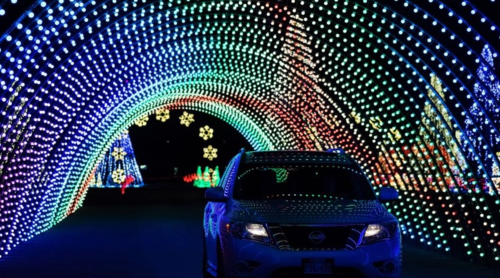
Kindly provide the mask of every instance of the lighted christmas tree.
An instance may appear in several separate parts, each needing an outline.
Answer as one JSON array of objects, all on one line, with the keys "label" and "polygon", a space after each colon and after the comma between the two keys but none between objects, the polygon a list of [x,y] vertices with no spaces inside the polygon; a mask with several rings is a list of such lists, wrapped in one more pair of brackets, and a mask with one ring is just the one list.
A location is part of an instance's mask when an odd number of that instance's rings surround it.
[{"label": "lighted christmas tree", "polygon": [[203,175],[203,183],[204,187],[211,187],[211,175],[210,170],[208,166],[206,166]]},{"label": "lighted christmas tree", "polygon": [[219,167],[217,166],[216,165],[215,169],[212,174],[212,187],[217,187],[220,180],[220,178]]},{"label": "lighted christmas tree", "polygon": [[[421,137],[426,145],[421,151],[431,167],[434,167],[434,160],[438,161],[437,167],[441,173],[445,173],[445,177],[439,177],[436,179],[430,177],[431,181],[436,183],[430,187],[436,188],[434,189],[447,187],[452,190],[457,188],[457,184],[463,184],[459,166],[463,168],[466,167],[465,158],[462,154],[459,145],[461,134],[459,130],[455,128],[446,105],[446,90],[437,76],[432,74],[430,80],[430,84],[433,88],[429,88],[427,94],[430,101],[425,104],[424,111],[425,115],[422,115],[421,125],[419,131]],[[411,161],[411,165],[416,165],[419,161]],[[413,168],[421,174],[422,174],[418,167]],[[424,174],[430,175],[432,173],[428,172]],[[438,152],[433,152],[436,147]]]},{"label": "lighted christmas tree", "polygon": [[[500,191],[500,167],[497,165],[499,164],[494,163],[492,167],[492,180],[494,184],[498,191]],[[500,162],[500,151],[496,153],[497,158]]]},{"label": "lighted christmas tree", "polygon": [[[486,63],[482,62],[477,71],[478,76],[481,82],[474,85],[474,94],[475,99],[472,104],[469,110],[470,114],[465,121],[466,125],[465,134],[469,142],[462,140],[465,145],[463,148],[469,151],[468,155],[471,160],[475,160],[472,149],[476,150],[477,154],[484,165],[486,170],[493,174],[494,170],[498,168],[497,162],[493,159],[496,152],[500,151],[500,137],[498,131],[500,124],[500,108],[497,104],[500,100],[500,83],[492,72],[494,68],[494,57],[488,45],[486,45],[483,50],[481,55]],[[490,145],[491,149],[486,146]]]},{"label": "lighted christmas tree", "polygon": [[202,171],[202,167],[198,166],[193,183],[193,186],[200,188],[204,188],[215,187],[219,182],[220,178],[219,167],[217,166],[216,165],[215,170],[207,166],[205,167],[204,171]]},{"label": "lighted christmas tree", "polygon": [[138,167],[128,132],[126,131],[118,137],[104,156],[96,170],[90,186],[95,187],[120,188],[125,181],[128,187],[139,187],[144,185],[143,180]]},{"label": "lighted christmas tree", "polygon": [[205,187],[204,186],[202,174],[202,171],[201,166],[198,166],[196,175],[196,179],[194,181],[193,186],[201,188]]}]

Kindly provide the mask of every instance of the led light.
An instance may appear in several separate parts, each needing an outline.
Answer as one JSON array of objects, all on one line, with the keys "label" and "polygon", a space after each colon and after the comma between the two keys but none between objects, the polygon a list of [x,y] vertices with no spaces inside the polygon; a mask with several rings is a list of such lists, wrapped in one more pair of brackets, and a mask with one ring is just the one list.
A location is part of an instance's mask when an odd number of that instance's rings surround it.
[{"label": "led light", "polygon": [[246,229],[248,233],[249,233],[253,236],[268,237],[267,231],[266,231],[265,227],[261,224],[246,223]]},{"label": "led light", "polygon": [[[493,215],[500,207],[498,200],[500,189],[499,119],[498,22],[487,17],[483,9],[497,10],[498,1],[481,1],[481,8],[471,0],[452,7],[441,0],[428,1],[424,9],[419,0],[397,1],[305,1],[290,6],[287,1],[277,1],[274,6],[261,1],[251,1],[242,6],[234,1],[177,1],[175,5],[142,5],[120,1],[92,1],[88,4],[61,5],[69,1],[44,0],[7,26],[15,26],[0,36],[0,94],[0,150],[0,249],[4,256],[17,242],[26,240],[57,223],[81,206],[87,188],[95,179],[96,166],[119,133],[134,123],[145,124],[144,114],[167,120],[169,110],[194,110],[211,114],[227,122],[245,136],[255,150],[294,149],[323,150],[342,147],[360,163],[377,190],[381,186],[395,187],[403,193],[392,211],[406,222],[408,238],[436,246],[439,240],[443,250],[459,249],[466,242],[483,248],[466,250],[473,258],[492,260],[500,255],[491,245],[491,241],[499,243],[498,218]],[[439,235],[462,222],[465,226],[453,229],[453,234]],[[2,19],[10,12],[8,5],[0,8]],[[490,234],[484,232],[484,225],[493,229]],[[459,216],[468,214],[466,223]],[[28,204],[17,202],[21,196]],[[445,12],[428,12],[426,8]]]},{"label": "led light", "polygon": [[397,222],[387,222],[389,223],[377,224],[369,224],[365,230],[362,240],[362,244],[366,245],[389,239],[394,237],[398,232],[398,226]]},{"label": "led light", "polygon": [[122,182],[128,178],[131,182],[126,185],[128,187],[141,187],[144,185],[141,173],[140,173],[138,164],[137,163],[128,132],[127,130],[119,135],[104,154],[102,158],[97,165],[96,169],[92,172],[88,186],[92,188],[118,188],[122,187]]},{"label": "led light", "polygon": [[235,222],[230,225],[230,232],[233,237],[241,239],[251,240],[256,242],[265,243],[270,243],[271,241],[264,225],[255,223],[251,223]]},{"label": "led light", "polygon": [[383,230],[384,229],[381,225],[375,224],[369,224],[365,232],[365,237],[371,237],[380,234]]}]

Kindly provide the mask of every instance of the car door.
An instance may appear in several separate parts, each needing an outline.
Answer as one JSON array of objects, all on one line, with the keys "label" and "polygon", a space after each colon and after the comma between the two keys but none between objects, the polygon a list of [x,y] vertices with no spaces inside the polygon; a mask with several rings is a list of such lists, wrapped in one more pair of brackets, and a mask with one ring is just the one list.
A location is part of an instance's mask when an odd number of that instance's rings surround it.
[{"label": "car door", "polygon": [[[204,229],[207,258],[208,262],[215,268],[217,265],[217,250],[219,242],[219,221],[226,211],[226,203],[208,202],[205,208],[204,223]],[[240,155],[238,155],[231,160],[222,177],[218,186],[222,187],[225,192],[231,192],[234,179],[233,175],[235,175],[239,163]]]}]

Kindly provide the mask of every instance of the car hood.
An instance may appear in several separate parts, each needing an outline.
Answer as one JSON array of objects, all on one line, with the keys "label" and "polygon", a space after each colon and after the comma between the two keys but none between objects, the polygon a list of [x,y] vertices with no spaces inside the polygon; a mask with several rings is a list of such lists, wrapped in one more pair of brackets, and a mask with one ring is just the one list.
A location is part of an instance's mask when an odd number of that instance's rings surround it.
[{"label": "car hood", "polygon": [[372,223],[390,221],[395,219],[378,201],[374,200],[301,200],[291,199],[289,200],[249,200],[233,201],[230,205],[227,216],[231,219],[251,222],[266,223],[290,223],[319,224],[345,224]]}]

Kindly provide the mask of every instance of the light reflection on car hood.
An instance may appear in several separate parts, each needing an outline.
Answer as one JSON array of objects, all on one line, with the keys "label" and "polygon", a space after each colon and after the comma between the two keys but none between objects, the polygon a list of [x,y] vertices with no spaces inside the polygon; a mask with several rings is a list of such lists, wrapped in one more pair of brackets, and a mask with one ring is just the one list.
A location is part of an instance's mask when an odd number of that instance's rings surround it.
[{"label": "light reflection on car hood", "polygon": [[289,199],[287,200],[246,200],[234,201],[228,209],[229,212],[227,216],[231,219],[253,222],[270,223],[278,223],[329,224],[343,224],[372,223],[396,220],[378,201],[372,200],[309,200]]}]

